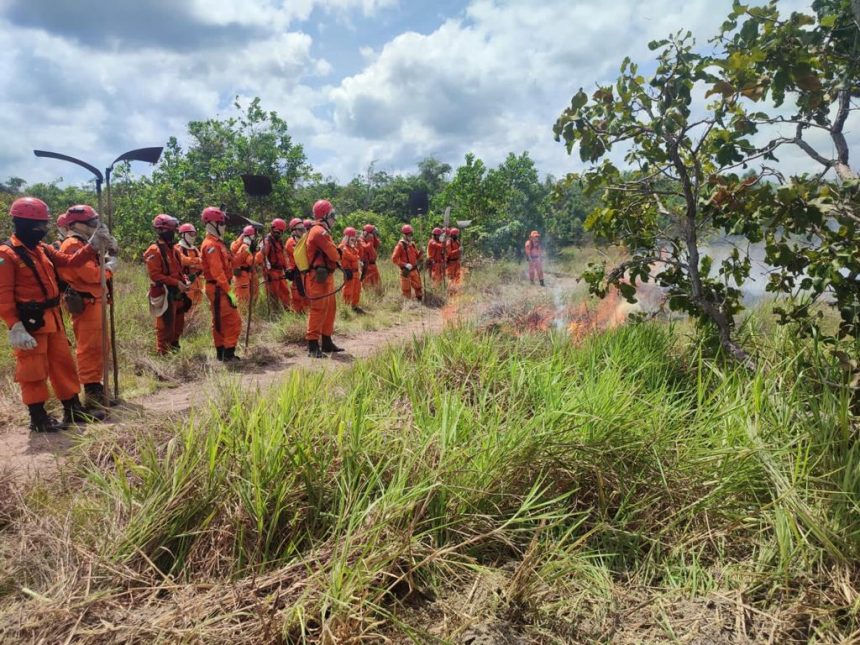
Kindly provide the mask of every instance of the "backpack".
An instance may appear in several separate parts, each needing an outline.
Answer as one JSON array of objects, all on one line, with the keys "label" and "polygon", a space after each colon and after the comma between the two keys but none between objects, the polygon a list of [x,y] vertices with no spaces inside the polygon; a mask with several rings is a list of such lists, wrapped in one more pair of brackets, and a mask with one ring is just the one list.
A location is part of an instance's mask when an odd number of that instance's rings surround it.
[{"label": "backpack", "polygon": [[307,246],[308,232],[303,234],[303,235],[295,245],[293,254],[296,267],[302,274],[310,270],[310,262],[307,251]]}]

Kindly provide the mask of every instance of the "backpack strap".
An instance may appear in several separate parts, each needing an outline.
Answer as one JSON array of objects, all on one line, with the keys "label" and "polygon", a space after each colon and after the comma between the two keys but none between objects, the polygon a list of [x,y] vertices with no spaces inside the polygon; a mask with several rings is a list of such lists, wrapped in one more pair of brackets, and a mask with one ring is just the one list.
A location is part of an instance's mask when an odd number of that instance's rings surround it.
[{"label": "backpack strap", "polygon": [[31,257],[24,247],[20,246],[16,246],[12,243],[11,239],[7,239],[0,245],[8,247],[14,252],[33,274],[46,301],[49,300],[47,289]]}]

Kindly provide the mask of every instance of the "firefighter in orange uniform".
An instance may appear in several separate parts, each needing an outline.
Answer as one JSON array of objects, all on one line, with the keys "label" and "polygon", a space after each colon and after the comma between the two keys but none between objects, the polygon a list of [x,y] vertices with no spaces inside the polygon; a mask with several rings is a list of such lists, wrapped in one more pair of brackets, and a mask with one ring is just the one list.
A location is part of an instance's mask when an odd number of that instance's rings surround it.
[{"label": "firefighter in orange uniform", "polygon": [[166,214],[159,214],[153,220],[152,224],[158,236],[157,241],[148,247],[143,256],[151,283],[149,294],[151,303],[161,303],[154,306],[162,312],[155,318],[157,353],[163,355],[180,348],[180,339],[184,330],[186,308],[189,302],[187,293],[192,287],[186,281],[186,276],[183,271],[182,257],[175,243],[175,235],[178,225],[176,218]]},{"label": "firefighter in orange uniform", "polygon": [[381,291],[381,280],[379,271],[377,266],[378,252],[380,241],[377,228],[371,224],[366,224],[363,228],[362,238],[360,244],[360,253],[362,264],[362,271],[361,278],[362,282],[365,287],[373,287]]},{"label": "firefighter in orange uniform", "polygon": [[366,312],[359,306],[362,286],[360,278],[361,261],[356,228],[348,227],[344,229],[344,236],[339,248],[341,255],[341,269],[350,271],[352,275],[349,280],[345,280],[343,290],[343,300],[355,312],[361,314]]},{"label": "firefighter in orange uniform", "polygon": [[[9,213],[13,220],[14,232],[11,238],[0,244],[0,316],[9,328],[8,341],[16,357],[15,379],[20,385],[23,403],[28,407],[31,432],[55,432],[63,429],[69,424],[103,419],[104,415],[100,410],[85,411],[79,399],[80,383],[60,312],[60,294],[55,267],[79,267],[109,250],[116,250],[116,242],[104,227],[97,228],[87,244],[72,255],[61,252],[42,242],[47,233],[50,214],[47,205],[39,199],[24,196],[11,204]],[[48,379],[64,410],[63,422],[48,415],[45,406],[48,396]]]},{"label": "firefighter in orange uniform", "polygon": [[258,286],[255,257],[257,249],[256,230],[253,226],[249,225],[243,229],[241,236],[234,240],[230,247],[233,258],[234,289],[238,298],[246,307],[250,305],[252,297],[256,299]]},{"label": "firefighter in orange uniform", "polygon": [[[98,258],[92,258],[78,267],[58,267],[58,275],[61,281],[67,285],[63,300],[72,320],[79,380],[83,383],[86,407],[90,408],[105,405],[118,405],[118,400],[105,400],[105,391],[103,383],[104,365],[108,358],[103,351],[103,339],[102,300],[110,295],[103,293],[100,277],[100,268]],[[87,241],[100,223],[98,213],[89,205],[77,205],[68,208],[65,214],[65,222],[68,232],[60,248],[63,253],[73,254],[87,245]],[[115,257],[109,256],[106,261],[107,277],[109,280],[118,261]]]},{"label": "firefighter in orange uniform", "polygon": [[306,231],[306,227],[302,220],[298,218],[293,218],[289,224],[289,229],[291,234],[285,245],[285,252],[287,268],[287,275],[290,282],[292,311],[302,314],[306,311],[308,304],[304,294],[304,277],[298,269],[295,262],[294,253],[296,245]]},{"label": "firefighter in orange uniform", "polygon": [[423,255],[412,239],[414,229],[407,224],[401,228],[402,238],[395,246],[392,256],[393,263],[399,267],[401,272],[400,282],[403,298],[411,299],[413,292],[416,300],[421,301],[423,297],[423,288],[419,269],[419,265]]},{"label": "firefighter in orange uniform", "polygon": [[265,266],[265,283],[268,296],[272,302],[279,303],[285,310],[290,311],[290,294],[285,275],[287,268],[286,257],[282,237],[287,228],[286,222],[282,219],[276,218],[272,221],[270,233],[265,237],[262,250]]},{"label": "firefighter in orange uniform", "polygon": [[[327,200],[318,200],[313,207],[314,223],[309,232],[306,244],[306,250],[310,268],[306,280],[306,294],[310,301],[306,338],[308,345],[309,355],[320,358],[326,353],[344,351],[333,343],[332,337],[336,312],[336,298],[334,280],[334,272],[340,262],[340,254],[331,237],[331,228],[335,221],[335,213],[332,204]],[[344,277],[347,281],[352,278],[351,271],[344,269]]]},{"label": "firefighter in orange uniform", "polygon": [[230,252],[222,238],[226,228],[226,214],[220,209],[210,206],[203,210],[201,216],[206,228],[206,236],[201,246],[203,273],[206,283],[206,293],[212,309],[212,327],[217,360],[227,362],[239,360],[234,353],[241,330],[241,319],[238,309],[238,300],[231,288],[232,278],[232,260]]},{"label": "firefighter in orange uniform", "polygon": [[202,267],[201,253],[196,244],[197,231],[192,223],[183,223],[178,227],[179,241],[176,247],[182,266],[182,272],[189,287],[186,293],[180,296],[184,303],[183,308],[183,314],[187,314],[201,302],[203,290]]},{"label": "firefighter in orange uniform", "polygon": [[460,240],[460,232],[458,228],[450,228],[448,234],[448,239],[446,242],[446,248],[447,276],[450,282],[455,285],[460,283],[461,277],[462,246]]},{"label": "firefighter in orange uniform", "polygon": [[69,234],[67,217],[65,213],[61,213],[56,220],[57,234],[57,239],[51,244],[56,250],[60,250],[61,244]]},{"label": "firefighter in orange uniform", "polygon": [[428,243],[427,255],[430,266],[431,282],[437,287],[443,280],[445,268],[445,244],[441,239],[442,229],[437,227],[432,230],[432,236]]},{"label": "firefighter in orange uniform", "polygon": [[540,285],[544,287],[543,262],[543,250],[541,244],[540,233],[537,231],[532,231],[528,239],[525,244],[525,252],[528,263],[529,281],[533,284],[536,277],[539,281]]}]

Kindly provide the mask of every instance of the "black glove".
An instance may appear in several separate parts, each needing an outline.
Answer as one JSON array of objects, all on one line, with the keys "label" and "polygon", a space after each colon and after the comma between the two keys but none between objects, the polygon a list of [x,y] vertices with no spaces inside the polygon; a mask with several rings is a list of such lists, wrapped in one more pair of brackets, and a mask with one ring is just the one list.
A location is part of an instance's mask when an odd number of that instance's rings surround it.
[{"label": "black glove", "polygon": [[349,269],[342,269],[343,275],[344,275],[344,279],[347,281],[351,280],[353,276],[353,271]]},{"label": "black glove", "polygon": [[249,250],[251,254],[255,254],[257,250],[258,246],[258,243],[256,239],[252,239],[252,240],[249,246]]}]

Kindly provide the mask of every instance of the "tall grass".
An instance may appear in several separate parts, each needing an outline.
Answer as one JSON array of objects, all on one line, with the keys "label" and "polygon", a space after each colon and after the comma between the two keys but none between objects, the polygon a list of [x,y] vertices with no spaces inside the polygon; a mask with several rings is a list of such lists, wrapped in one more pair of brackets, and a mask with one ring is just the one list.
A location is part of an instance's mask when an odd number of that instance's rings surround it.
[{"label": "tall grass", "polygon": [[[860,475],[855,420],[835,368],[819,356],[813,370],[808,350],[784,335],[775,339],[768,372],[752,375],[707,361],[696,348],[678,349],[668,327],[637,324],[594,336],[577,348],[561,336],[485,334],[458,328],[389,352],[336,374],[296,373],[263,399],[224,385],[221,404],[194,417],[175,430],[85,446],[73,470],[81,485],[60,499],[33,498],[10,530],[52,552],[53,558],[26,558],[6,548],[2,623],[11,638],[59,640],[78,629],[80,642],[210,640],[235,642],[332,641],[355,638],[457,639],[482,614],[534,639],[611,639],[621,618],[662,597],[737,598],[749,627],[735,627],[737,635],[780,639],[847,638],[859,625],[856,562],[860,545]],[[669,612],[653,623],[671,635],[673,617]],[[463,608],[481,598],[478,614]]]}]

